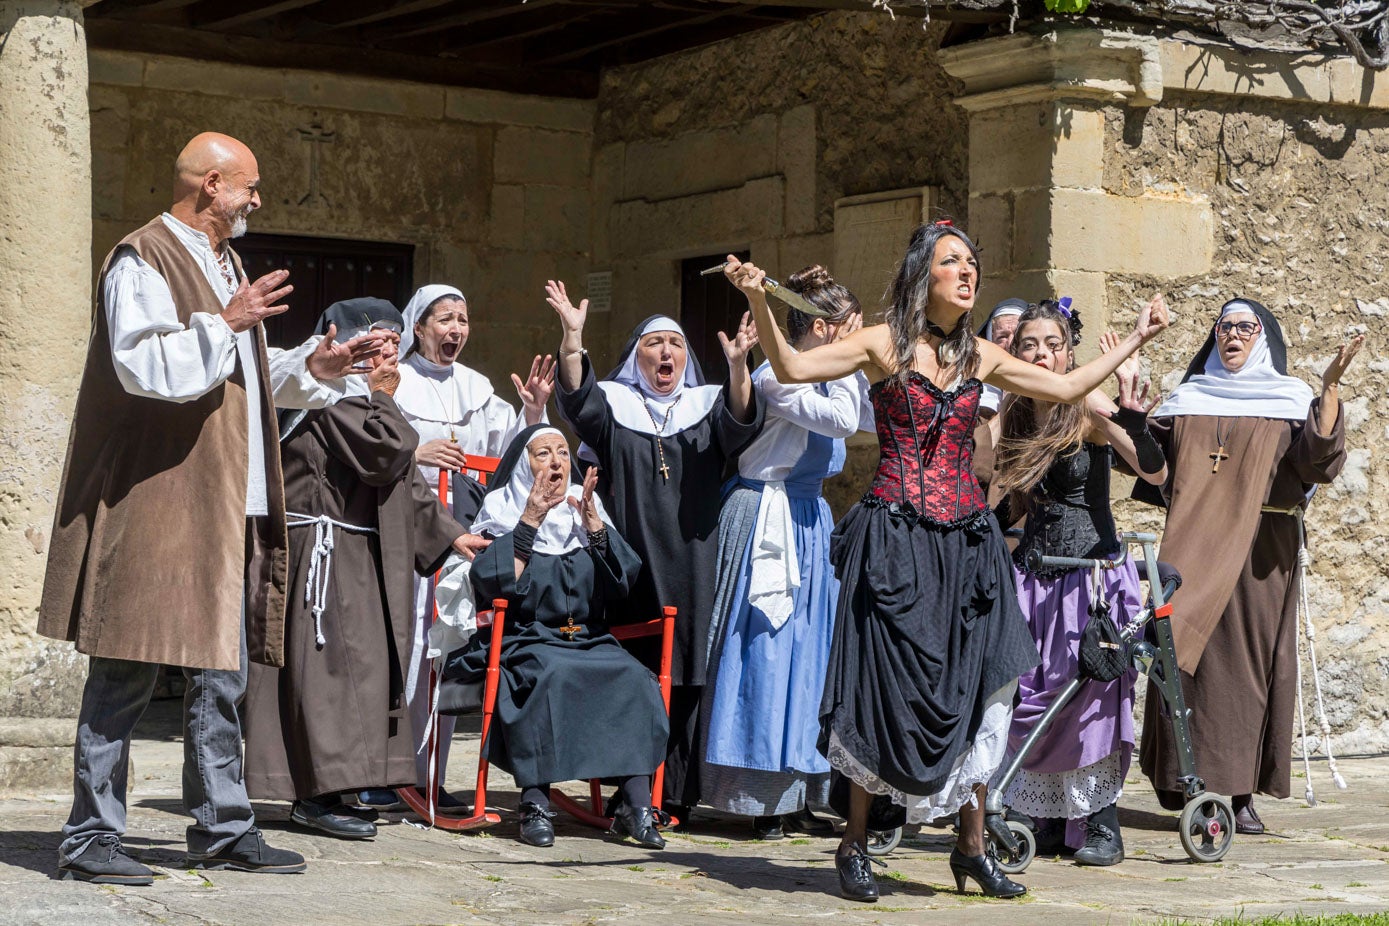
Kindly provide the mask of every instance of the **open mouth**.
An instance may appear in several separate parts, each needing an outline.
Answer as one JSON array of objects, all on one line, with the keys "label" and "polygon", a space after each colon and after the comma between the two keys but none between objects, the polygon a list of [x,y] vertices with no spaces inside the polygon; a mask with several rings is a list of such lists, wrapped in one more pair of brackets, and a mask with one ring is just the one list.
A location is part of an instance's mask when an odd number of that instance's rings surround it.
[{"label": "open mouth", "polygon": [[546,479],[547,483],[551,488],[555,488],[562,482],[564,474],[559,470],[555,470],[546,475]]},{"label": "open mouth", "polygon": [[442,342],[440,346],[440,352],[443,360],[448,363],[452,363],[457,358],[462,346],[461,341],[452,339],[449,339]]},{"label": "open mouth", "polygon": [[661,361],[656,368],[656,377],[658,385],[667,385],[673,382],[675,369],[673,361]]}]

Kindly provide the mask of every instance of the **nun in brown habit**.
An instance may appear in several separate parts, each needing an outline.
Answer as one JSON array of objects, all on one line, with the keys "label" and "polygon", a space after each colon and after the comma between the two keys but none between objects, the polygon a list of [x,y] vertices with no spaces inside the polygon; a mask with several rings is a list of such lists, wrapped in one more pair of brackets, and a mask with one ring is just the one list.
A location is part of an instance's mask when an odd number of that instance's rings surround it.
[{"label": "nun in brown habit", "polygon": [[[282,449],[290,541],[290,569],[284,669],[252,667],[244,709],[246,786],[251,798],[293,800],[293,822],[343,839],[375,836],[375,824],[343,804],[340,794],[368,787],[413,785],[415,778],[412,732],[403,699],[403,659],[409,652],[415,574],[432,574],[453,549],[470,556],[474,538],[442,507],[413,463],[417,436],[392,399],[399,379],[394,341],[344,399],[329,407],[282,419]],[[388,301],[365,298],[334,303],[318,322],[321,333],[333,322],[341,333],[371,326],[401,328],[401,315]]]},{"label": "nun in brown habit", "polygon": [[[1259,834],[1264,828],[1251,802],[1254,791],[1282,799],[1289,795],[1293,711],[1296,703],[1299,515],[1315,485],[1332,482],[1345,460],[1344,424],[1339,393],[1340,378],[1362,344],[1363,335],[1343,345],[1323,375],[1319,397],[1301,379],[1287,375],[1286,347],[1279,323],[1266,308],[1250,299],[1228,301],[1177,390],[1154,412],[1150,428],[1166,451],[1170,477],[1161,494],[1168,511],[1160,554],[1184,576],[1172,624],[1198,772],[1211,792],[1232,795],[1238,833]],[[1170,721],[1160,713],[1161,699],[1150,692],[1146,702],[1140,762],[1166,809],[1180,809],[1183,803]]]}]

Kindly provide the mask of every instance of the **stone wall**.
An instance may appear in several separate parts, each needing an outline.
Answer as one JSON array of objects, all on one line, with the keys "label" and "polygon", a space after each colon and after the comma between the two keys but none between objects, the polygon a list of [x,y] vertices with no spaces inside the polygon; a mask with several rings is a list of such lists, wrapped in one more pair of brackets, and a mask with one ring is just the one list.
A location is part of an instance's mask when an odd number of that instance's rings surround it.
[{"label": "stone wall", "polygon": [[[781,277],[812,262],[835,268],[835,201],[851,196],[909,188],[936,187],[939,210],[962,218],[968,198],[966,115],[951,103],[952,82],[935,60],[943,28],[878,14],[835,13],[605,73],[601,84],[595,131],[593,268],[613,272],[613,311],[592,320],[596,341],[620,344],[634,323],[652,312],[679,310],[679,258],[749,249],[755,262]],[[861,491],[876,464],[876,442],[857,439],[844,475],[827,489],[831,502],[840,514]],[[906,238],[880,255],[885,278],[905,249]],[[865,306],[877,306],[881,292],[859,292]]]},{"label": "stone wall", "polygon": [[[121,236],[167,207],[173,161],[183,142],[201,130],[215,129],[243,139],[259,157],[264,205],[250,220],[253,231],[404,243],[415,245],[414,281],[454,283],[468,295],[474,328],[462,359],[491,377],[500,394],[515,402],[507,373],[527,370],[534,352],[553,349],[558,340],[543,299],[544,280],[556,276],[580,279],[587,271],[593,103],[302,71],[265,69],[100,50],[92,51],[93,255],[97,262]],[[332,143],[320,145],[316,197],[301,205],[310,189],[310,147],[300,130],[333,133]]]},{"label": "stone wall", "polygon": [[[1369,331],[1370,339],[1342,386],[1350,458],[1337,482],[1319,491],[1308,517],[1311,554],[1310,589],[1329,717],[1341,751],[1383,751],[1389,744],[1389,565],[1383,545],[1389,530],[1389,509],[1372,501],[1389,492],[1389,473],[1378,459],[1389,444],[1389,415],[1378,400],[1389,384],[1389,364],[1382,359],[1389,294],[1384,258],[1389,251],[1389,192],[1381,178],[1389,147],[1389,114],[1353,105],[1169,92],[1160,104],[1149,109],[1106,109],[1105,191],[1126,197],[1155,189],[1177,189],[1209,199],[1215,218],[1213,265],[1209,273],[1182,275],[1168,282],[1138,275],[1112,274],[1107,281],[1110,307],[1136,307],[1156,289],[1166,291],[1176,319],[1173,328],[1146,353],[1154,378],[1170,391],[1201,342],[1222,302],[1239,294],[1264,303],[1279,317],[1288,342],[1290,371],[1319,388],[1320,374],[1339,344],[1353,333]],[[1154,510],[1125,506],[1128,523],[1161,526]]]}]

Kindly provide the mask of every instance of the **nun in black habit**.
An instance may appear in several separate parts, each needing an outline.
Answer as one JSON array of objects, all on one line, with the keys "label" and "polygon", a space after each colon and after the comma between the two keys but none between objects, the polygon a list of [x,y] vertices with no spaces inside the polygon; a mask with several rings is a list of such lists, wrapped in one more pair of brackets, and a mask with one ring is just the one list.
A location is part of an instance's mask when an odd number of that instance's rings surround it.
[{"label": "nun in black habit", "polygon": [[[595,778],[619,778],[624,799],[616,808],[612,831],[659,850],[665,843],[653,824],[651,777],[661,762],[669,730],[657,679],[607,632],[609,610],[623,607],[642,562],[607,520],[594,492],[598,473],[591,469],[582,486],[572,484],[569,446],[561,432],[540,424],[523,431],[508,445],[471,532],[494,540],[471,564],[470,581],[478,608],[486,608],[497,597],[508,600],[496,705],[483,756],[514,776],[521,790],[520,839],[536,847],[553,845],[549,790],[550,782]],[[487,664],[487,635],[476,634],[469,645],[449,655],[443,673],[442,706],[459,700],[459,690],[483,681]]]},{"label": "nun in black habit", "polygon": [[621,620],[626,623],[654,619],[664,605],[677,607],[670,714],[671,735],[666,758],[665,798],[676,817],[699,801],[698,715],[707,670],[717,568],[720,491],[726,465],[760,433],[766,406],[753,388],[746,358],[758,339],[747,314],[733,337],[719,334],[731,376],[726,386],[707,385],[679,324],[667,317],[653,315],[636,327],[616,367],[603,381],[597,381],[581,341],[588,301],[573,306],[562,282],[549,281],[546,296],[562,323],[557,394],[559,409],[585,444],[579,456],[603,469],[599,491],[617,526],[644,562]]}]

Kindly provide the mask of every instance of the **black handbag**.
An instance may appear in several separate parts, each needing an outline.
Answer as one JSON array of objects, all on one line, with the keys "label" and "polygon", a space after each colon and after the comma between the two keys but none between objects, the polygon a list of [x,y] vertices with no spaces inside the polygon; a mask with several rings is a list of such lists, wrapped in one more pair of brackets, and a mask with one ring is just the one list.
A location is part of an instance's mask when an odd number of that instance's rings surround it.
[{"label": "black handbag", "polygon": [[1110,607],[1105,595],[1096,570],[1089,609],[1089,620],[1081,636],[1078,655],[1079,669],[1083,677],[1106,683],[1120,678],[1129,668],[1129,649],[1121,634],[1120,630],[1110,618]]}]

